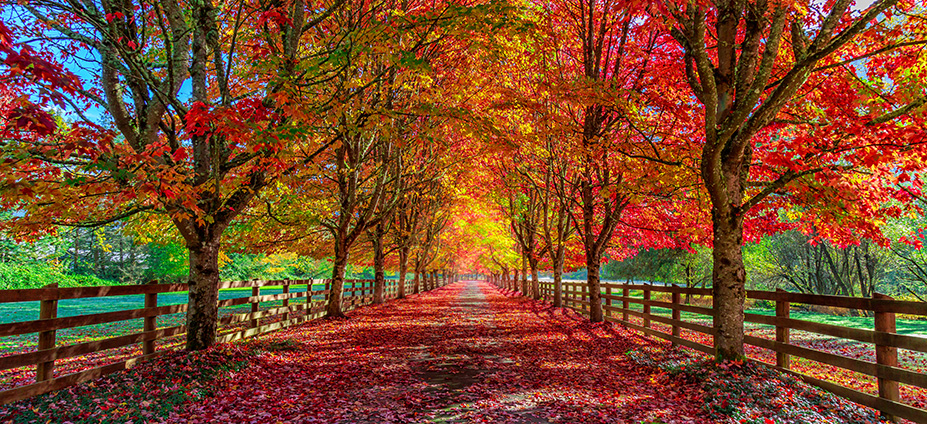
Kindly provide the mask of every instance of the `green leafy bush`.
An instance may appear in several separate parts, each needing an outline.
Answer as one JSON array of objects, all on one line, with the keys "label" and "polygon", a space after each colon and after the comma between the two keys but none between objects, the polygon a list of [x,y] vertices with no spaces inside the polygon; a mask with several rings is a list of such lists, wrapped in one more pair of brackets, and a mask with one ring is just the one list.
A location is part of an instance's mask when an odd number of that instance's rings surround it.
[{"label": "green leafy bush", "polygon": [[58,269],[48,264],[34,263],[0,263],[0,290],[27,289],[40,288],[49,284],[57,283],[61,287],[98,286],[120,284],[113,281],[101,279],[95,276],[83,275],[71,275],[63,273]]}]

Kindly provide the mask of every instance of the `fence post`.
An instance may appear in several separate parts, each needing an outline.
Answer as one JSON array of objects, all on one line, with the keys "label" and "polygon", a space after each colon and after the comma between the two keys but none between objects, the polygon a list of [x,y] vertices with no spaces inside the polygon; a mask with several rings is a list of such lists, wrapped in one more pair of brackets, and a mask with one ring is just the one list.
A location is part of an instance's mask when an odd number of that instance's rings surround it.
[{"label": "fence post", "polygon": [[[157,316],[151,316],[149,317],[145,317],[143,321],[143,331],[147,333],[148,332],[155,331],[157,327]],[[146,293],[144,297],[144,307],[145,309],[157,307],[158,299],[158,293]],[[156,349],[156,339],[152,338],[143,342],[143,355],[148,355],[154,353]],[[158,284],[159,280],[153,280],[148,283],[151,284]]]},{"label": "fence post", "polygon": [[[650,325],[650,315],[651,309],[649,304],[643,304],[643,326],[649,329]],[[643,291],[643,298],[645,302],[651,300],[651,291],[649,287],[649,284],[645,284],[645,287]]]},{"label": "fence post", "polygon": [[325,294],[323,295],[324,299],[323,298],[324,302],[323,304],[327,304],[328,300],[330,299],[331,293],[330,294],[331,286],[331,280],[329,279],[323,279],[324,288]]},{"label": "fence post", "polygon": [[581,287],[579,283],[571,283],[571,293],[572,293],[571,297],[572,301],[571,304],[571,308],[575,310],[579,306],[581,311],[582,305],[576,302],[582,299]]},{"label": "fence post", "polygon": [[585,284],[581,284],[581,301],[586,303],[581,305],[583,310],[589,312],[591,311],[591,304],[590,295],[591,291],[589,286],[588,279]]},{"label": "fence post", "polygon": [[283,313],[282,318],[284,325],[289,325],[285,323],[289,321],[290,314],[289,313],[289,302],[290,284],[290,280],[285,280],[283,288],[284,299],[282,305],[287,311]]},{"label": "fence post", "polygon": [[260,296],[260,287],[257,279],[252,279],[251,282],[252,286],[251,301],[251,310],[252,318],[250,322],[250,328],[257,328],[259,325],[259,319],[253,316],[259,311],[259,302],[257,298]]},{"label": "fence post", "polygon": [[[876,308],[874,319],[875,332],[895,333],[896,329],[895,312],[882,312]],[[897,347],[881,345],[876,343],[876,362],[881,365],[898,367]],[[898,402],[900,398],[899,391],[899,383],[879,376],[878,379],[879,396],[890,401]],[[884,300],[894,300],[889,296],[873,292],[873,299]],[[883,418],[887,420],[897,422],[897,419],[893,416],[884,412],[880,412]],[[882,339],[877,337],[876,340]]]},{"label": "fence post", "polygon": [[[42,320],[57,318],[57,307],[59,295],[58,288],[58,284],[55,283],[44,286],[45,289],[53,289],[55,293],[54,299],[40,301],[39,319]],[[36,369],[36,381],[43,381],[48,380],[54,377],[54,370],[55,362],[53,360],[48,362],[38,363]],[[38,350],[53,349],[56,344],[56,330],[39,332],[38,339]]]},{"label": "fence post", "polygon": [[[776,299],[776,318],[790,318],[790,302]],[[785,325],[780,325],[776,324],[776,341],[780,343],[790,343],[790,328]],[[781,368],[790,369],[790,355],[782,352],[777,351],[776,356],[776,365]],[[788,292],[780,288],[776,290],[776,294],[783,294]]]},{"label": "fence post", "polygon": [[609,297],[606,297],[605,302],[606,305],[605,314],[608,318],[612,317],[612,312],[611,308],[612,304],[612,300],[610,297],[612,294],[612,288],[609,284],[606,289],[606,292]]},{"label": "fence post", "polygon": [[[681,318],[681,311],[679,310],[679,306],[681,302],[681,297],[678,285],[674,284],[672,286],[673,290],[671,296],[672,309],[671,314],[674,321],[672,328],[672,335],[675,337],[680,337],[680,327],[678,326],[678,322]],[[674,348],[677,344],[676,340],[672,341],[672,345]]]},{"label": "fence post", "polygon": [[567,308],[574,306],[572,295],[570,294],[572,290],[571,287],[572,283],[562,282],[562,286],[563,306]]},{"label": "fence post", "polygon": [[307,314],[307,320],[314,319],[314,314],[312,314],[312,310],[315,306],[314,301],[312,293],[314,290],[314,284],[315,286],[314,278],[310,278],[307,284],[307,291],[310,293],[307,293],[306,307],[307,309],[306,316]]},{"label": "fence post", "polygon": [[628,314],[627,310],[629,309],[629,300],[625,300],[630,297],[630,288],[625,285],[622,290],[622,295],[626,299],[621,302],[623,303],[622,321],[628,322]]}]

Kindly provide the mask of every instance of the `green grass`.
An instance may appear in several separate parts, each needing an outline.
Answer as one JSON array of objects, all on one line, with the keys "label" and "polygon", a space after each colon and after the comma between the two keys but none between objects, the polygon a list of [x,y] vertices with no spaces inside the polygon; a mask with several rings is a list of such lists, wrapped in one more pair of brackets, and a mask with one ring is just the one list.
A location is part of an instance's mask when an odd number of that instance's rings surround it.
[{"label": "green grass", "polygon": [[[127,295],[106,297],[60,300],[58,307],[58,317],[66,317],[144,308],[144,295]],[[58,330],[56,336],[58,345],[86,342],[133,333],[141,332],[143,328],[143,319],[127,320]],[[0,324],[30,321],[38,318],[39,302],[0,303]],[[5,352],[20,351],[34,347],[37,343],[37,333],[31,333],[0,338],[0,353]],[[187,304],[187,292],[159,293],[158,306],[180,304]],[[157,323],[158,328],[170,327],[185,324],[185,313],[158,316]],[[219,296],[220,300],[247,297],[251,295],[251,288],[220,290]],[[231,307],[220,308],[220,316],[250,312],[250,303]],[[282,293],[282,287],[261,287],[261,295],[269,295]],[[282,306],[283,300],[260,303],[262,310]],[[303,287],[291,287],[291,292],[305,292],[307,288]],[[291,304],[305,303],[305,298],[291,299]],[[324,285],[313,285],[314,290],[324,290]],[[314,301],[322,300],[323,296],[314,296]]]},{"label": "green grass", "polygon": [[[115,296],[61,300],[58,304],[58,317],[66,317],[144,308],[144,295],[127,295],[125,296]],[[39,301],[31,302],[0,303],[0,324],[34,320],[38,319],[39,307]],[[186,304],[188,299],[188,292],[173,292],[158,294],[158,306],[181,304]],[[251,288],[227,289],[220,290],[219,295],[220,300],[249,297],[251,292]],[[282,293],[282,287],[262,287],[261,295],[277,294]],[[291,292],[305,292],[307,288],[303,287],[291,287]],[[325,286],[319,285],[314,285],[313,290],[322,290]]]},{"label": "green grass", "polygon": [[[800,320],[858,329],[874,329],[874,317],[847,316],[840,316],[810,311],[798,311],[793,309],[790,313],[790,318]],[[927,336],[927,320],[901,319],[896,319],[897,334]],[[680,315],[684,321],[711,321],[711,316],[682,311]],[[768,308],[755,308],[747,308],[745,312],[759,315],[774,316],[776,310]],[[651,314],[671,317],[671,309],[658,307],[651,307]],[[630,292],[630,297],[642,299],[643,295],[642,291],[636,290]],[[630,308],[639,311],[643,311],[643,305],[630,303]],[[751,326],[762,327],[773,327],[768,325],[747,323]],[[613,301],[613,305],[621,308],[621,301]]]},{"label": "green grass", "polygon": [[[844,327],[863,329],[874,329],[874,317],[839,316],[807,311],[790,311],[790,312],[790,318]],[[927,321],[920,320],[896,319],[897,334],[901,334],[927,336]],[[760,315],[774,316],[776,311],[772,309],[750,308],[745,312]]]},{"label": "green grass", "polygon": [[[115,296],[61,300],[58,304],[58,317],[66,317],[138,309],[144,308],[144,295]],[[56,336],[58,345],[91,341],[133,333],[141,332],[143,328],[143,319],[127,320],[58,330]],[[40,301],[30,302],[0,303],[0,324],[24,322],[38,319]],[[0,353],[28,349],[37,345],[37,333],[31,333],[0,338]],[[186,304],[188,300],[188,292],[172,292],[158,294],[158,306]],[[170,327],[185,324],[185,313],[160,315],[157,320],[158,328]],[[223,289],[219,291],[219,300],[250,297],[251,287],[243,288]],[[220,316],[250,312],[251,304],[244,304],[220,309]],[[282,286],[263,286],[260,292],[262,296],[282,293]],[[282,306],[283,300],[261,302],[260,307],[264,310]],[[290,286],[291,293],[306,292],[306,285]],[[321,284],[313,284],[313,291],[325,290],[325,286]],[[291,305],[305,302],[305,297],[290,300]],[[322,300],[324,296],[313,296],[314,301]],[[350,288],[351,284],[347,283],[345,288]]]}]

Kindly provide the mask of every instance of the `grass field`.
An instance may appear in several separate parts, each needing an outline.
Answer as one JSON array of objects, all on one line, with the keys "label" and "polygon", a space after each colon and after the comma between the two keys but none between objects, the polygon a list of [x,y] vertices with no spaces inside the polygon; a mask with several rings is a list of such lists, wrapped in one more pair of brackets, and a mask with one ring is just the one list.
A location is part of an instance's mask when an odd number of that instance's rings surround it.
[{"label": "grass field", "polygon": [[[116,296],[61,300],[58,304],[58,317],[64,317],[144,308],[144,295],[128,295],[126,296]],[[18,302],[16,303],[0,303],[0,324],[29,321],[38,319],[39,309],[39,302]],[[187,292],[173,292],[158,294],[158,305],[161,306],[187,303]],[[219,290],[219,300],[247,297],[251,296],[251,288],[236,288]],[[282,286],[267,286],[261,288],[261,294],[266,295],[282,293]],[[292,287],[290,292],[306,292],[306,287]],[[325,285],[314,285],[313,290],[323,290]]]}]

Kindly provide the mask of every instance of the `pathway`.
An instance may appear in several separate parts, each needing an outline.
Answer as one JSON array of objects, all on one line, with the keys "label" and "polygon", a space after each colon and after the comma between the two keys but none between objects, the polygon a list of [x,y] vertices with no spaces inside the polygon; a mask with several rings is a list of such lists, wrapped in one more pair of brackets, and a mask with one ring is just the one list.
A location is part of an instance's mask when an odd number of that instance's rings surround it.
[{"label": "pathway", "polygon": [[171,417],[174,422],[348,423],[453,423],[457,422],[530,423],[701,423],[702,392],[690,384],[669,379],[665,374],[636,366],[627,359],[625,352],[648,342],[617,326],[588,323],[577,314],[519,298],[509,297],[485,282],[462,282],[424,294],[352,312],[348,320],[321,320],[266,336],[268,345],[278,347],[260,355],[249,367],[219,382],[216,395],[203,402],[189,405]]}]

